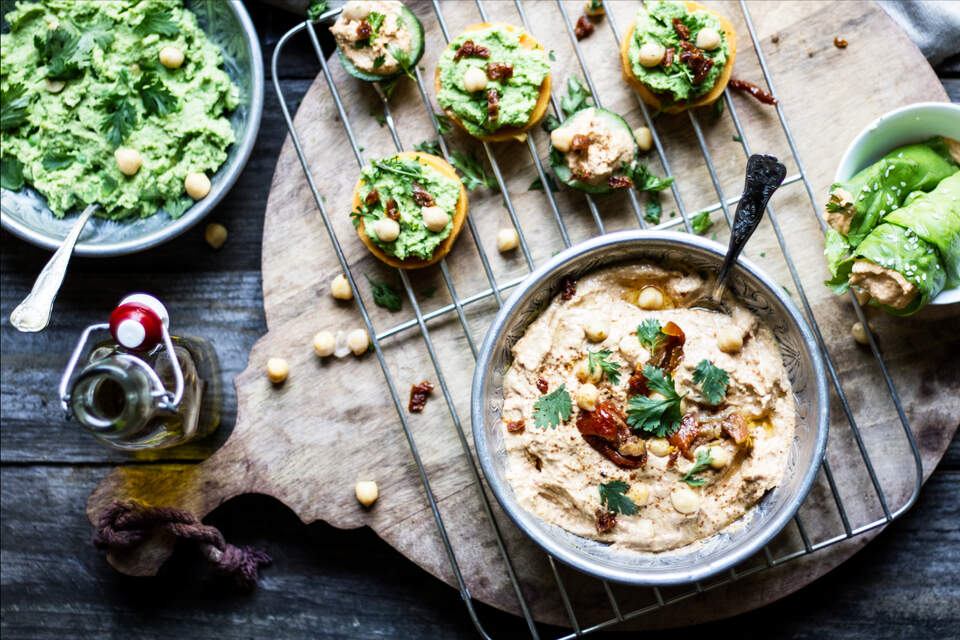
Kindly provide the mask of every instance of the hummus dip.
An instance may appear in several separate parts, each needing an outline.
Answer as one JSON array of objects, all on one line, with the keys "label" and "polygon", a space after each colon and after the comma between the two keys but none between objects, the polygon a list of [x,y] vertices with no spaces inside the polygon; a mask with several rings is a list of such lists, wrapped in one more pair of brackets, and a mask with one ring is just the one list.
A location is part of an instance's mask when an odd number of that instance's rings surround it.
[{"label": "hummus dip", "polygon": [[353,0],[345,5],[344,10],[330,29],[340,50],[357,69],[364,72],[379,75],[388,75],[398,71],[401,67],[394,54],[399,50],[409,54],[412,44],[412,36],[410,31],[401,19],[402,3],[394,0]]},{"label": "hummus dip", "polygon": [[[698,275],[648,264],[634,264],[601,270],[567,285],[513,347],[513,362],[505,376],[503,415],[507,453],[507,477],[522,505],[535,515],[582,537],[608,542],[627,550],[657,552],[675,549],[712,536],[744,516],[783,477],[796,423],[791,387],[773,332],[740,302],[728,298],[731,316],[683,307],[707,291],[712,283]],[[670,405],[657,420],[657,409]],[[553,410],[552,421],[543,417]]]},{"label": "hummus dip", "polygon": [[611,175],[633,162],[636,151],[636,144],[631,132],[625,127],[611,126],[608,118],[598,114],[597,109],[592,107],[579,111],[560,127],[551,132],[551,140],[554,148],[563,153],[564,161],[574,179],[594,185],[606,182]]}]

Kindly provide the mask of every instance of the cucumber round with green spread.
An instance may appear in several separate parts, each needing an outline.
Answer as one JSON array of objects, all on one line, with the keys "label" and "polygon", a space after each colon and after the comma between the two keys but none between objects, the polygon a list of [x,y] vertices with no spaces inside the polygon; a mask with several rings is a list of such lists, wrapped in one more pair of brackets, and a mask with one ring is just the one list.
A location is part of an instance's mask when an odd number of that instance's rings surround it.
[{"label": "cucumber round with green spread", "polygon": [[343,46],[338,42],[337,51],[341,64],[348,73],[357,79],[368,82],[380,82],[394,79],[414,68],[422,58],[425,48],[424,32],[422,24],[416,16],[407,7],[401,7],[398,19],[409,31],[411,39],[410,48],[407,52],[407,61],[397,60],[400,64],[399,68],[389,73],[379,74],[362,70],[355,65],[343,51]]},{"label": "cucumber round with green spread", "polygon": [[632,130],[626,121],[619,115],[609,110],[597,107],[588,107],[576,112],[563,121],[553,132],[572,127],[586,116],[587,111],[593,111],[591,120],[595,119],[610,131],[612,138],[618,138],[621,143],[625,144],[624,151],[620,156],[622,165],[611,173],[606,175],[598,182],[593,182],[576,177],[567,162],[566,156],[569,151],[562,151],[555,146],[556,138],[552,132],[549,159],[555,175],[563,183],[575,189],[590,193],[607,193],[630,185],[614,186],[609,183],[614,178],[623,177],[632,180],[632,171],[635,166],[639,149]]}]

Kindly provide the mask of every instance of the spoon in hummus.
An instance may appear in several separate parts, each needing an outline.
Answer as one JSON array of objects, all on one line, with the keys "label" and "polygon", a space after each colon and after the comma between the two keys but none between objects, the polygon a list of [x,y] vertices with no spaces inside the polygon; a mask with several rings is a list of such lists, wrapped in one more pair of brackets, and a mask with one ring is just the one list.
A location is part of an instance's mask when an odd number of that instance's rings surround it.
[{"label": "spoon in hummus", "polygon": [[730,311],[722,300],[731,267],[735,264],[747,242],[759,225],[771,196],[782,183],[786,174],[786,167],[774,156],[754,154],[748,159],[744,190],[738,204],[734,218],[728,250],[710,297],[702,297],[694,302],[691,307],[730,315]]},{"label": "spoon in hummus", "polygon": [[41,271],[30,293],[11,313],[10,323],[21,332],[38,332],[44,329],[49,323],[53,305],[62,284],[75,245],[84,226],[100,205],[95,203],[90,205],[82,212],[62,244]]}]

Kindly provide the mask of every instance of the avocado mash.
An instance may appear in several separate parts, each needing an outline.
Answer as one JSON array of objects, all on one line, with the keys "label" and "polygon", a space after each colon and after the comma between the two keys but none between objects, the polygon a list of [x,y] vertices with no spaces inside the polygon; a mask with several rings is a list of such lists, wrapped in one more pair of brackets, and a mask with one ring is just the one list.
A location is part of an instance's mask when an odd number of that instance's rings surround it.
[{"label": "avocado mash", "polygon": [[[720,76],[729,56],[729,49],[726,35],[718,18],[710,12],[702,10],[689,12],[683,2],[659,1],[646,3],[646,7],[639,10],[636,17],[628,54],[632,71],[635,77],[653,92],[659,94],[668,94],[673,102],[690,101],[710,91]],[[713,61],[713,65],[700,82],[694,82],[696,74],[690,66],[679,61],[680,47],[680,38],[673,24],[675,17],[690,31],[688,42],[695,42],[699,31],[707,27],[714,29],[720,36],[720,45],[709,51],[701,51],[702,55]],[[673,48],[676,53],[669,66],[665,66],[667,60],[653,67],[646,67],[640,63],[640,49],[646,42],[655,42],[667,49]]]},{"label": "avocado mash", "polygon": [[[200,29],[195,15],[183,8],[179,0],[104,0],[96,2],[45,0],[41,2],[20,2],[5,17],[11,32],[4,35],[0,83],[3,95],[2,147],[4,188],[16,189],[27,183],[46,197],[50,209],[57,217],[92,203],[101,203],[97,215],[117,220],[151,216],[162,208],[173,218],[180,216],[194,201],[185,195],[184,180],[189,173],[215,172],[227,158],[226,150],[234,141],[234,133],[225,114],[237,106],[239,91],[222,68],[221,52]],[[142,163],[130,176],[121,172],[114,152],[120,148],[136,150]]]},{"label": "avocado mash", "polygon": [[[461,191],[460,182],[444,175],[437,170],[415,159],[394,157],[388,159],[374,160],[361,171],[362,184],[358,189],[360,204],[359,210],[351,213],[355,227],[363,220],[365,234],[378,248],[400,260],[411,258],[429,260],[438,246],[449,236],[453,228],[453,220]],[[399,236],[391,242],[383,242],[376,233],[374,223],[383,218],[399,215]],[[426,206],[438,206],[448,215],[449,221],[438,233],[428,230],[423,218],[423,211]],[[435,204],[429,205],[431,198]]]},{"label": "avocado mash", "polygon": [[[527,125],[539,98],[541,85],[549,72],[549,66],[544,52],[539,49],[526,49],[521,46],[519,33],[509,31],[502,26],[493,26],[464,32],[449,44],[441,56],[439,66],[441,89],[437,97],[439,104],[458,118],[469,133],[475,136],[485,136],[503,127]],[[485,89],[471,92],[465,88],[464,75],[471,68],[480,69],[487,78],[498,72],[488,70],[488,65],[504,65],[512,70],[507,75],[489,80]],[[488,51],[488,55],[463,55],[456,59],[458,50],[468,41]],[[492,89],[497,92],[496,117],[490,117],[488,94]]]}]

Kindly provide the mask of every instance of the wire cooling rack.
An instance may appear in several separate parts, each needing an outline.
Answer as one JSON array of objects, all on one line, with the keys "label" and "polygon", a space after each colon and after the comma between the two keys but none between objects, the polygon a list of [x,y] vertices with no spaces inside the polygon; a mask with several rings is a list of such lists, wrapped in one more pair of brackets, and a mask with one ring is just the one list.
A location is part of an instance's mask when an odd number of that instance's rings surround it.
[{"label": "wire cooling rack", "polygon": [[[612,615],[587,627],[581,625],[556,562],[548,554],[547,559],[572,632],[558,638],[565,640],[608,628],[764,570],[787,563],[891,522],[910,508],[916,500],[922,483],[921,457],[898,394],[862,309],[850,292],[856,315],[866,330],[869,346],[897,413],[915,463],[913,490],[902,504],[892,507],[884,490],[806,294],[773,208],[766,210],[805,316],[810,324],[855,444],[883,515],[861,524],[852,523],[827,458],[821,467],[843,531],[814,541],[798,514],[792,521],[803,545],[777,556],[768,543],[757,562],[736,568],[708,584],[696,583],[689,589],[668,596],[656,587],[650,588],[652,603],[624,612],[609,583],[600,580]],[[439,262],[439,270],[453,302],[426,313],[421,310],[407,272],[396,270],[416,316],[378,332],[361,298],[355,299],[372,340],[375,353],[412,454],[456,583],[471,619],[482,638],[491,638],[481,623],[438,506],[430,481],[408,421],[408,416],[380,345],[392,337],[417,327],[434,368],[459,441],[468,462],[467,471],[478,492],[506,568],[505,580],[510,581],[531,638],[540,638],[541,631],[535,623],[476,464],[427,325],[428,320],[455,313],[475,360],[477,345],[463,308],[491,298],[502,307],[503,295],[522,281],[521,277],[498,283],[472,217],[468,212],[466,221],[489,287],[466,295],[459,294],[445,259]],[[321,218],[341,266],[354,291],[359,289],[329,218],[278,80],[278,62],[288,41],[305,32],[309,37],[359,168],[365,164],[361,149],[318,39],[317,27],[338,15],[341,7],[293,27],[279,40],[272,58],[273,82],[290,135]],[[689,109],[688,117],[719,201],[698,211],[721,211],[729,227],[732,221],[730,209],[740,198],[725,195],[696,113]],[[533,271],[534,262],[492,145],[481,144],[519,238],[521,252],[528,268]],[[532,137],[540,130],[535,127],[524,140],[565,248],[571,246],[571,240]],[[799,172],[785,178],[784,185],[803,182],[814,215],[824,233],[827,229],[818,212],[818,205],[782,107],[778,103],[776,113]],[[582,73],[598,107],[603,103],[574,32],[570,16],[561,0],[555,2],[562,19]],[[740,7],[769,93],[777,95],[748,7],[740,0]],[[449,150],[439,127],[419,69],[414,68],[416,86],[437,135],[443,156],[449,161]],[[673,176],[660,136],[645,103],[636,96],[645,124],[651,130],[656,153],[667,176]],[[691,219],[675,179],[671,188],[680,216],[649,228],[666,229],[681,225],[691,233]],[[723,97],[745,157],[751,155],[751,148],[728,88]],[[384,89],[377,83],[371,83],[383,106],[385,121],[398,152],[403,149]],[[606,231],[593,196],[584,193],[584,200],[600,235]],[[648,228],[636,192],[631,189],[628,198],[641,228]],[[444,38],[449,42],[450,36],[440,3],[432,0],[433,10]],[[521,0],[514,0],[516,12],[525,29],[535,36]],[[619,45],[621,36],[605,1],[606,21]],[[487,22],[487,13],[481,0],[475,0],[480,19]],[[555,96],[550,95],[553,114],[561,116]]]}]

